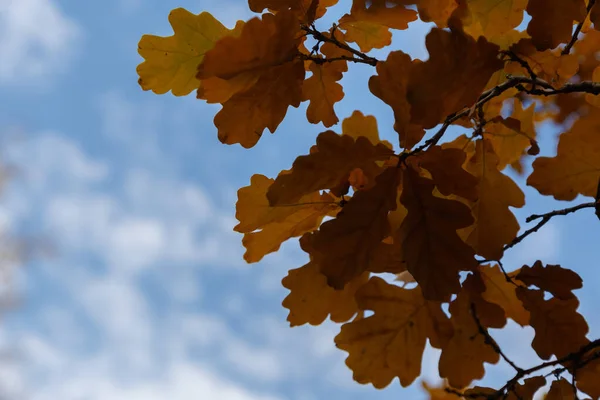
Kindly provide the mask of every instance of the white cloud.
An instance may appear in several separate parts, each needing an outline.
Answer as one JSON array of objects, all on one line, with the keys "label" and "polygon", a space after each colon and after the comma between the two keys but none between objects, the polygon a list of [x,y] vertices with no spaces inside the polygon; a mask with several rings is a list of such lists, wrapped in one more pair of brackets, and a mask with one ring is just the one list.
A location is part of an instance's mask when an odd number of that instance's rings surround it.
[{"label": "white cloud", "polygon": [[32,80],[38,82],[57,72],[62,71],[72,56],[72,50],[79,40],[81,31],[78,25],[64,14],[52,0],[0,0],[0,51],[2,58],[0,65],[0,84],[31,84]]}]

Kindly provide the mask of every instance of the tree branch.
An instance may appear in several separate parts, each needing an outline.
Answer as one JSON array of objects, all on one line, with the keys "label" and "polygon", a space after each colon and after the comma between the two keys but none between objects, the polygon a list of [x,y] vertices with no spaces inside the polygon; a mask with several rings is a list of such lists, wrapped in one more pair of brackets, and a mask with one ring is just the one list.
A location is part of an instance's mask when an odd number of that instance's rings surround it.
[{"label": "tree branch", "polygon": [[362,62],[369,65],[376,66],[379,61],[375,58],[369,56],[353,48],[346,44],[339,41],[332,35],[331,37],[324,34],[313,27],[304,25],[300,28],[309,34],[315,39],[321,42],[328,42],[333,44],[340,48],[345,50],[353,54],[358,58],[363,60]]},{"label": "tree branch", "polygon": [[571,49],[574,45],[578,38],[579,33],[581,32],[582,28],[590,13],[595,3],[595,0],[589,0],[587,7],[587,12],[585,18],[581,21],[579,23],[576,28],[570,41],[565,47],[562,52],[562,56],[563,55],[569,54],[569,53]]}]

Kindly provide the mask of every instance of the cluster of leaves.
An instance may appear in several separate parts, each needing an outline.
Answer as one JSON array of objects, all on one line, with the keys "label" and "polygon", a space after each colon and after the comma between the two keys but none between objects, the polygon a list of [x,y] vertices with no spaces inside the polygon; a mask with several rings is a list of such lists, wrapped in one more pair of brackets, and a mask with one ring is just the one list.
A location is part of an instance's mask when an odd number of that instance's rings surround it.
[{"label": "cluster of leaves", "polygon": [[[168,16],[175,34],[169,37],[143,36],[138,49],[145,61],[137,67],[142,89],[181,96],[196,91],[197,98],[223,106],[214,119],[220,141],[249,148],[257,144],[266,128],[274,133],[289,109],[308,101],[306,120],[329,128],[340,123],[334,105],[345,97],[340,81],[352,62],[370,65],[375,69],[368,83],[370,92],[393,110],[399,146],[380,140],[376,119],[356,111],[341,123],[341,133],[329,129],[318,135],[314,146],[274,179],[254,174],[249,186],[239,189],[235,230],[244,234],[245,258],[250,264],[279,249],[281,243],[296,236],[309,258],[307,265],[291,270],[282,283],[291,292],[283,302],[291,325],[320,324],[327,318],[343,324],[334,344],[349,354],[346,362],[356,381],[383,389],[396,377],[404,387],[419,377],[425,342],[441,350],[439,373],[448,383],[445,389],[428,388],[432,398],[531,399],[547,380],[537,372],[550,368],[556,376],[546,397],[552,399],[575,398],[582,392],[595,399],[600,398],[600,341],[589,340],[587,322],[577,311],[579,301],[572,292],[583,285],[575,271],[538,261],[508,273],[501,262],[504,253],[556,216],[598,206],[600,170],[600,86],[600,16],[600,5],[584,0],[353,0],[350,10],[328,30],[318,30],[316,23],[338,0],[249,0],[249,9],[262,15],[228,29],[206,12],[196,15],[177,8]],[[506,174],[507,168],[523,174],[523,161],[536,156],[526,183],[544,195],[569,202],[581,194],[595,200],[527,219],[537,224],[523,232],[511,209],[526,205],[522,188]],[[509,360],[487,331],[504,327],[508,319],[535,330],[532,347],[545,363],[526,369]],[[392,29],[406,29],[416,19],[437,24],[425,37],[429,59],[420,61],[397,49],[390,52],[386,60],[378,60],[367,53],[391,45]],[[497,363],[502,357],[516,372],[503,388],[468,388],[472,381],[484,377],[484,363]],[[544,120],[569,125],[560,136],[556,157],[540,157],[535,126]],[[466,128],[469,133],[452,140],[443,140],[451,124]],[[397,273],[399,283],[380,278],[380,273]],[[519,30],[526,12],[530,18],[525,29]]]}]

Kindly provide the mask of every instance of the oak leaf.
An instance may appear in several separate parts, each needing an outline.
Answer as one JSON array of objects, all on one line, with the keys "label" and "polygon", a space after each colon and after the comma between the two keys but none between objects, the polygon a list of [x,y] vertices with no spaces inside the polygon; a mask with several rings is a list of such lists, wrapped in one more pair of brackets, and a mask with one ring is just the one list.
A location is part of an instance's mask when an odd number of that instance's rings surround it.
[{"label": "oak leaf", "polygon": [[495,304],[485,301],[482,296],[485,287],[479,274],[468,277],[456,299],[450,303],[449,311],[451,315],[450,319],[454,328],[454,334],[447,344],[443,347],[439,362],[439,370],[440,376],[447,379],[451,387],[463,388],[469,385],[472,380],[482,378],[485,372],[483,363],[498,363],[499,355],[490,344],[486,343],[485,337],[481,332],[477,320],[482,328],[501,328],[506,322],[502,308]]},{"label": "oak leaf", "polygon": [[[311,123],[316,124],[322,122],[324,126],[329,127],[338,123],[339,121],[334,109],[334,104],[340,101],[344,96],[344,90],[339,82],[343,77],[343,73],[348,71],[347,62],[343,60],[339,60],[334,62],[311,62],[309,69],[312,73],[311,77],[305,80],[303,87],[303,101],[310,100],[307,110],[307,120]],[[321,47],[321,51],[326,57],[320,60],[332,59],[340,54],[337,47],[330,43],[326,43]]]},{"label": "oak leaf", "polygon": [[325,13],[328,7],[335,5],[339,0],[248,0],[250,10],[254,12],[260,13],[267,9],[271,11],[279,12],[291,9],[291,10],[299,15],[302,22],[311,24],[317,19],[321,18]]},{"label": "oak leaf", "polygon": [[485,285],[485,290],[482,294],[483,299],[491,303],[499,305],[504,311],[506,317],[512,319],[520,325],[525,326],[529,324],[530,316],[529,312],[525,309],[521,301],[516,294],[516,285],[520,282],[513,272],[509,276],[513,282],[507,280],[507,278],[497,265],[492,266],[479,266],[479,272]]},{"label": "oak leaf", "polygon": [[349,353],[346,363],[353,372],[354,379],[361,384],[371,383],[375,388],[382,388],[390,384],[395,377],[399,378],[401,385],[405,387],[411,384],[421,373],[421,362],[427,339],[433,347],[440,348],[445,344],[452,333],[452,327],[438,302],[429,301],[424,298],[419,287],[410,290],[389,284],[379,277],[372,277],[369,282],[357,292],[356,299],[360,309],[374,311],[373,315],[360,320],[347,323],[343,325],[340,333],[336,336],[335,341],[337,347]]},{"label": "oak leaf", "polygon": [[553,381],[549,391],[545,397],[545,400],[574,400],[576,399],[573,388],[569,382],[565,378],[560,378],[560,379]]},{"label": "oak leaf", "polygon": [[420,19],[424,22],[434,22],[439,28],[446,28],[448,20],[458,5],[457,0],[421,0],[416,2],[418,9]]},{"label": "oak leaf", "polygon": [[[584,366],[576,370],[576,380],[577,388],[590,396],[594,399],[600,398],[600,381],[598,378],[600,375],[600,358],[596,358]],[[587,357],[597,357],[597,349],[583,357],[586,361],[591,359]]]},{"label": "oak leaf", "polygon": [[466,0],[463,3],[466,8],[466,18],[463,17],[463,22],[465,26],[465,31],[473,35],[471,31],[475,30],[488,38],[498,37],[504,35],[518,26],[522,21],[524,11],[527,5],[527,0]]},{"label": "oak leaf", "polygon": [[390,44],[392,39],[392,35],[389,29],[408,29],[408,23],[417,19],[417,13],[413,10],[408,9],[399,4],[393,7],[387,7],[384,2],[374,3],[367,7],[367,0],[353,0],[353,2],[350,14],[346,14],[340,19],[338,27],[345,32],[344,37],[346,41],[356,43],[362,52],[368,52],[375,48],[382,48]]},{"label": "oak leaf", "polygon": [[294,162],[291,169],[291,173],[279,176],[266,195],[271,204],[289,204],[295,202],[304,195],[318,190],[332,188],[343,180],[347,180],[348,176],[353,169],[360,168],[367,177],[374,180],[375,176],[382,171],[375,161],[385,160],[393,155],[393,151],[382,144],[374,145],[365,137],[360,137],[355,140],[349,136],[339,135],[331,131],[327,131],[320,134],[317,138],[316,148],[309,155],[299,156]]},{"label": "oak leaf", "polygon": [[320,195],[317,191],[302,197],[296,204],[280,207],[274,207],[269,204],[266,195],[268,189],[275,181],[262,175],[252,175],[250,186],[241,188],[238,192],[238,200],[236,206],[236,218],[240,221],[233,229],[244,234],[242,242],[247,249],[244,258],[248,263],[259,262],[265,255],[278,250],[282,243],[292,237],[298,236],[318,228],[323,218],[331,211],[339,208],[330,195]]},{"label": "oak leaf", "polygon": [[530,378],[525,379],[523,383],[519,383],[510,391],[506,397],[506,400],[510,400],[533,399],[536,392],[546,384],[546,378],[542,376],[535,376]]},{"label": "oak leaf", "polygon": [[388,213],[395,209],[400,175],[397,167],[389,167],[376,178],[375,184],[371,189],[358,191],[344,206],[335,219],[327,221],[321,225],[318,231],[304,236],[304,248],[311,256],[313,261],[319,265],[321,271],[327,278],[329,285],[337,289],[342,289],[347,283],[369,269],[372,260],[381,243],[390,234],[390,228],[388,220]]},{"label": "oak leaf", "polygon": [[389,142],[380,140],[379,133],[376,117],[369,115],[364,115],[361,111],[355,110],[350,117],[346,118],[342,121],[342,134],[353,138],[356,140],[360,137],[365,137],[374,145],[382,143],[391,149],[394,147]]},{"label": "oak leaf", "polygon": [[407,214],[400,227],[398,237],[404,255],[408,270],[418,283],[426,299],[441,301],[447,301],[453,293],[460,291],[459,271],[472,270],[477,266],[472,248],[461,240],[455,230],[471,225],[474,221],[467,206],[458,201],[440,198],[433,195],[434,183],[431,179],[420,177],[417,171],[410,167],[405,170],[403,177],[403,189],[400,202],[407,208]]},{"label": "oak leaf", "polygon": [[600,176],[600,125],[600,113],[590,113],[588,116],[583,116],[574,123],[570,130],[562,134],[559,139],[556,157],[538,157],[533,164],[533,171],[527,180],[527,185],[532,186],[544,195],[551,195],[558,200],[573,200],[579,194],[592,197],[596,195],[597,187]]},{"label": "oak leaf", "polygon": [[536,137],[534,122],[535,104],[532,104],[524,110],[520,100],[514,98],[511,117],[505,119],[501,118],[488,123],[484,128],[483,137],[490,142],[498,159],[498,170],[502,170],[507,166],[520,161],[526,150],[535,141]]},{"label": "oak leaf", "polygon": [[352,280],[341,290],[335,290],[327,284],[327,278],[321,273],[317,264],[313,262],[309,263],[299,268],[290,270],[287,275],[282,281],[282,285],[291,291],[283,301],[283,306],[289,310],[288,320],[291,326],[296,326],[308,323],[312,325],[319,325],[329,316],[333,322],[346,322],[359,311],[354,298],[356,291],[368,281],[369,274],[365,273]]},{"label": "oak leaf", "polygon": [[478,178],[478,199],[470,204],[471,211],[475,220],[475,224],[467,228],[462,232],[468,244],[472,246],[478,254],[488,259],[498,260],[502,257],[504,245],[508,244],[516,237],[519,230],[519,224],[509,207],[522,207],[525,203],[525,197],[518,185],[510,178],[498,170],[498,159],[488,141],[484,139],[475,142],[476,150],[474,155],[466,165],[466,170]]},{"label": "oak leaf", "polygon": [[536,286],[541,289],[550,293],[555,297],[563,300],[567,300],[574,297],[573,290],[582,288],[583,283],[581,278],[578,274],[571,270],[562,268],[560,265],[549,265],[543,266],[542,262],[538,259],[531,268],[526,265],[521,268],[515,278],[530,286]]},{"label": "oak leaf", "polygon": [[[239,37],[224,37],[207,53],[199,67],[197,77],[201,80],[216,78],[229,81],[240,80],[244,85],[224,103],[222,109],[215,117],[214,122],[218,129],[219,139],[224,143],[231,144],[238,143],[247,148],[255,146],[266,127],[273,133],[284,118],[289,106],[298,107],[302,99],[302,87],[305,73],[303,61],[298,58],[301,39],[299,26],[292,11],[282,11],[276,15],[264,14],[262,19],[253,18],[245,24]],[[255,83],[248,87],[248,82]]]},{"label": "oak leaf", "polygon": [[579,304],[575,296],[565,301],[555,297],[548,300],[544,300],[544,291],[528,289],[520,286],[517,290],[517,295],[531,315],[530,324],[535,329],[535,336],[531,345],[541,359],[547,360],[553,355],[560,358],[578,350],[588,342],[586,335],[588,331],[588,326],[585,320],[576,310]]},{"label": "oak leaf", "polygon": [[420,166],[428,171],[437,188],[443,195],[447,196],[454,194],[472,201],[476,201],[479,195],[477,188],[479,179],[462,168],[466,160],[466,154],[463,150],[455,148],[443,148],[439,146],[433,146],[423,152],[419,156],[419,162]]},{"label": "oak leaf", "polygon": [[205,53],[211,49],[218,40],[226,36],[238,36],[241,32],[243,24],[240,20],[233,31],[224,26],[209,13],[205,12],[195,15],[182,8],[178,8],[171,11],[169,15],[169,21],[173,29],[174,35],[167,37],[163,37],[152,35],[143,35],[139,43],[138,52],[146,60],[137,66],[137,72],[139,76],[138,81],[143,90],[151,90],[157,94],[163,94],[169,91],[176,96],[184,96],[199,88],[202,83],[196,77],[198,65],[203,61]]},{"label": "oak leaf", "polygon": [[574,21],[583,21],[587,14],[585,0],[529,0],[526,11],[532,16],[527,28],[527,32],[531,36],[533,43],[537,49],[541,51],[554,48],[563,43],[567,43],[571,38]]},{"label": "oak leaf", "polygon": [[417,63],[411,68],[409,81],[406,90],[406,97],[410,105],[410,122],[428,129],[435,127],[448,115],[464,108],[472,106],[478,98],[494,72],[502,68],[503,64],[498,57],[499,46],[490,43],[482,37],[476,40],[462,32],[455,30],[447,31],[437,28],[433,28],[426,38],[426,46],[429,53],[429,59],[421,63]]},{"label": "oak leaf", "polygon": [[410,56],[400,51],[394,51],[389,54],[387,60],[383,62],[379,62],[376,67],[377,75],[371,77],[369,81],[369,87],[371,92],[387,104],[392,107],[395,119],[394,130],[399,134],[400,146],[407,149],[411,148],[421,140],[425,132],[420,126],[410,123],[410,104],[407,98],[408,81],[413,67],[413,63]]}]

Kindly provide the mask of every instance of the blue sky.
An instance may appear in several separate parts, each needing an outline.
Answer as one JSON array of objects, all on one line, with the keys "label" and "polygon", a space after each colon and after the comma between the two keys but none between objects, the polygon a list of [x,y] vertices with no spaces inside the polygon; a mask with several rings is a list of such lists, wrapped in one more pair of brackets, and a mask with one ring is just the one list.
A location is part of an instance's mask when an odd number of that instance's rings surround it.
[{"label": "blue sky", "polygon": [[[64,0],[0,0],[0,127],[3,159],[14,169],[14,177],[4,190],[0,211],[0,229],[26,237],[42,254],[15,268],[6,266],[12,289],[3,292],[17,304],[3,319],[0,331],[0,399],[120,400],[187,399],[260,400],[364,399],[423,398],[418,382],[403,390],[396,381],[383,392],[355,383],[343,362],[345,354],[333,346],[334,324],[289,329],[281,302],[287,292],[279,283],[288,270],[302,265],[307,259],[293,240],[258,264],[244,265],[241,235],[233,232],[236,192],[255,172],[271,176],[290,165],[296,155],[305,153],[323,127],[305,123],[305,105],[290,111],[274,136],[266,132],[257,146],[249,150],[219,143],[212,119],[219,106],[208,105],[189,97],[157,96],[139,89],[135,67],[140,61],[136,45],[143,33],[171,35],[167,17],[170,9],[180,6],[197,13],[206,9],[229,26],[250,16],[244,0],[166,2],[155,0],[68,1]],[[597,244],[600,226],[590,209],[571,216],[556,218],[537,234],[507,254],[505,264],[510,270],[540,259],[547,263],[559,263],[580,273],[587,285],[580,293],[582,312],[589,317],[592,337],[600,336],[600,319],[593,316],[600,250]],[[342,119],[357,109],[377,117],[382,136],[395,143],[391,110],[373,96],[364,96],[372,67],[352,65],[344,80],[346,97],[335,110]],[[499,338],[508,353],[525,367],[537,361],[528,348],[533,332],[510,326]],[[412,24],[409,32],[396,33],[393,46],[425,59],[424,36],[430,26]],[[527,215],[567,206],[544,198],[527,188],[527,206],[516,213],[522,222]],[[539,129],[544,154],[555,152],[556,126]],[[431,382],[437,378],[435,352],[427,350],[423,373]],[[512,375],[510,369],[500,363],[486,379],[492,384]],[[339,14],[349,1],[340,0],[342,7],[332,9],[332,17]]]}]

